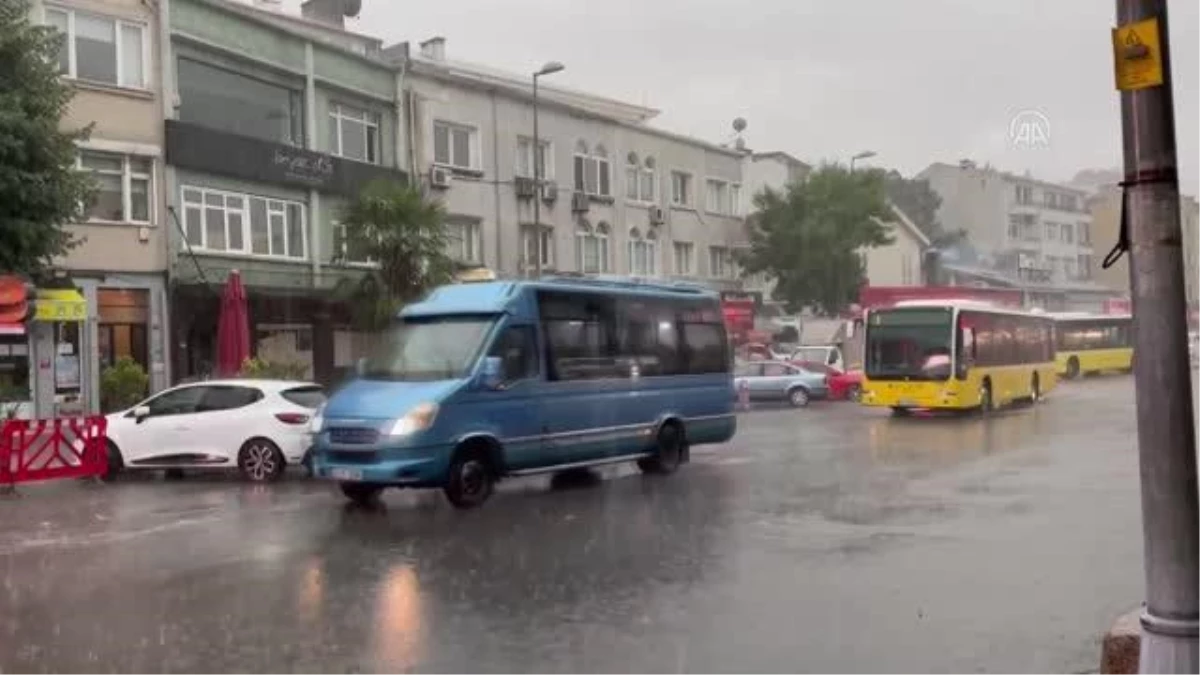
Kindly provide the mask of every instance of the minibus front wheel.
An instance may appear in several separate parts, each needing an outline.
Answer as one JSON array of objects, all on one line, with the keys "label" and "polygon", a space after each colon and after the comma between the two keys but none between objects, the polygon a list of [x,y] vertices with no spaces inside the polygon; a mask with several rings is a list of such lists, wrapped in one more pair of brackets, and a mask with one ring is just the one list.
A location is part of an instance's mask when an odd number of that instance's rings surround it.
[{"label": "minibus front wheel", "polygon": [[457,450],[449,468],[447,479],[443,489],[445,496],[452,505],[461,509],[468,509],[480,506],[491,496],[494,488],[496,473],[491,461],[487,446],[479,443],[473,443],[461,447]]}]

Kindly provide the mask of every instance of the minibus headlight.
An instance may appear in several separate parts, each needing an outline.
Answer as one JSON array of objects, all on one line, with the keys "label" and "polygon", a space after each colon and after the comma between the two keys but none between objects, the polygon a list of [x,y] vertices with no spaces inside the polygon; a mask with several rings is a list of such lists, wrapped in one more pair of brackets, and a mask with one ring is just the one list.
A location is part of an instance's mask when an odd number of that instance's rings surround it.
[{"label": "minibus headlight", "polygon": [[439,407],[433,403],[421,403],[414,407],[406,414],[395,421],[389,433],[393,436],[404,436],[427,429],[434,423]]}]

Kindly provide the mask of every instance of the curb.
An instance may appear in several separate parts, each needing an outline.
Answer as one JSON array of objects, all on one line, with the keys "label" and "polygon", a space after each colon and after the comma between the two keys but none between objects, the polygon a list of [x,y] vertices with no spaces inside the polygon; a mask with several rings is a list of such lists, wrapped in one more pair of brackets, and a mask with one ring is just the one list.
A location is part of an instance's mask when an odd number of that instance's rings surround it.
[{"label": "curb", "polygon": [[1139,672],[1140,634],[1140,616],[1141,612],[1140,608],[1120,616],[1103,638],[1100,670],[1101,674],[1135,674]]}]

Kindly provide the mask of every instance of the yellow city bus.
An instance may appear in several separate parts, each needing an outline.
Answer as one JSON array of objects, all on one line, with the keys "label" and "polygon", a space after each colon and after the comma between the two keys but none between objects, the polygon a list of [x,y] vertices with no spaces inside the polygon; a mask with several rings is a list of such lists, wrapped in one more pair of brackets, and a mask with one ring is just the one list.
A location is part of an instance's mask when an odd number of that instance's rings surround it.
[{"label": "yellow city bus", "polygon": [[1127,315],[1065,314],[1051,315],[1056,322],[1057,344],[1056,364],[1058,373],[1068,379],[1073,379],[1085,374],[1113,371],[1129,372],[1132,368],[1133,351],[1132,338],[1132,317]]},{"label": "yellow city bus", "polygon": [[890,307],[868,311],[865,332],[864,376],[861,402],[865,405],[891,408],[896,415],[904,415],[914,409],[979,410],[985,412],[1020,400],[1036,402],[1056,385],[1054,326],[1052,318],[975,301],[905,301]]}]

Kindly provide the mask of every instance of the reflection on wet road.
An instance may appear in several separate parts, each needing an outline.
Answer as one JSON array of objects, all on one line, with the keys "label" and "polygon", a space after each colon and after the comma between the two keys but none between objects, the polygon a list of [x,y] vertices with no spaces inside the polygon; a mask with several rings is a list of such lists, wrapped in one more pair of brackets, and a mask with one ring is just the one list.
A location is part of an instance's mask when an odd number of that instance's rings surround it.
[{"label": "reflection on wet road", "polygon": [[457,513],[435,493],[388,493],[386,510],[348,509],[327,485],[296,480],[257,489],[217,478],[46,487],[0,503],[0,671],[735,671],[1080,671],[1096,667],[1098,637],[1112,618],[1140,602],[1142,581],[1131,378],[1118,376],[1062,387],[1045,404],[988,419],[897,419],[842,403],[746,413],[733,444],[693,451],[693,464],[667,479],[646,478],[627,468],[607,469],[600,480],[512,480],[482,511]]}]

